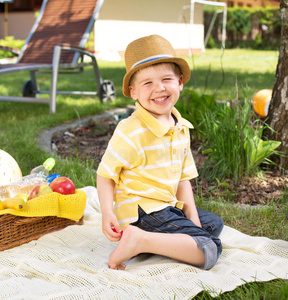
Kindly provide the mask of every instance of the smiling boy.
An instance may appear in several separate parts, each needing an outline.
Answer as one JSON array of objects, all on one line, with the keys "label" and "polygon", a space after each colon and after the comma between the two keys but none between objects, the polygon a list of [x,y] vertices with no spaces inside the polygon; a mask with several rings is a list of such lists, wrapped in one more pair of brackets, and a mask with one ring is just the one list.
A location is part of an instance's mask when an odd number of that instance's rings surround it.
[{"label": "smiling boy", "polygon": [[179,112],[174,107],[178,100],[184,85],[190,79],[190,70],[186,61],[176,56],[174,49],[168,41],[158,34],[138,39],[129,44],[125,52],[126,74],[123,81],[123,92],[125,96],[130,97],[136,101],[137,110],[128,118],[119,123],[111,139],[97,171],[97,188],[101,207],[103,232],[110,241],[119,241],[118,247],[110,254],[108,265],[113,269],[125,269],[125,261],[141,253],[151,253],[165,256],[206,269],[213,267],[221,254],[222,248],[221,242],[218,237],[223,227],[223,220],[216,215],[196,208],[190,180],[198,176],[197,170],[191,152],[189,130],[192,126],[189,122],[182,118]]}]

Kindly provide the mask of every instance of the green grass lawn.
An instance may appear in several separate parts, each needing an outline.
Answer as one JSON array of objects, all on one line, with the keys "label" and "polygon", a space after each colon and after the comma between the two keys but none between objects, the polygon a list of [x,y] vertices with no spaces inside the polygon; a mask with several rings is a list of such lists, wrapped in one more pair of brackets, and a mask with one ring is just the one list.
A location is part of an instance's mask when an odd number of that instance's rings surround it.
[{"label": "green grass lawn", "polygon": [[[122,96],[121,89],[123,76],[125,72],[124,61],[112,62],[98,61],[103,79],[111,79],[116,86],[117,100],[113,103],[101,104],[99,98],[61,95],[57,96],[57,114],[49,114],[49,105],[6,102],[0,102],[0,149],[7,151],[15,158],[22,170],[23,175],[27,175],[33,167],[41,164],[50,155],[37,146],[37,136],[40,130],[51,127],[89,115],[97,114],[109,109],[127,105],[134,102]],[[239,98],[252,99],[255,92],[261,89],[273,89],[278,56],[278,51],[236,50],[225,50],[223,57],[220,50],[207,50],[204,54],[191,57],[185,57],[191,66],[191,81],[185,86],[192,87],[199,93],[211,94],[217,91],[217,100],[224,100],[234,99],[236,92],[235,86],[237,80]],[[240,230],[251,228],[251,235],[266,236],[270,238],[288,240],[288,233],[285,207],[276,211],[273,202],[268,209],[248,210],[244,213],[241,209],[228,206],[223,210],[217,203],[224,203],[220,196],[214,200],[198,198],[197,205],[203,209],[207,209],[219,214],[223,218],[225,223],[231,225]],[[253,283],[244,285],[229,293],[222,294],[218,299],[286,299],[288,295],[288,280],[276,280],[268,283]],[[96,185],[96,166],[90,161],[82,162],[78,159],[72,158],[61,159],[55,155],[56,161],[55,172],[72,179],[78,188],[89,185]],[[0,77],[0,95],[21,95],[22,84],[30,77],[27,73],[23,72]],[[67,88],[76,89],[81,86],[91,90],[95,89],[92,69],[88,69],[83,75],[60,76],[58,87],[63,90]],[[39,73],[38,78],[40,86],[46,88],[51,84],[49,75]],[[197,296],[198,299],[210,299],[209,294],[204,292]]]},{"label": "green grass lawn", "polygon": [[[211,94],[218,90],[217,95],[217,99],[222,100],[235,99],[235,86],[237,80],[239,97],[252,98],[256,91],[263,89],[273,89],[275,75],[278,58],[278,52],[274,51],[258,51],[250,50],[237,49],[233,50],[225,50],[223,57],[220,50],[207,50],[203,55],[193,57],[188,59],[192,71],[191,84],[200,94],[206,90],[205,94]],[[221,84],[223,79],[224,81],[222,86]]]}]

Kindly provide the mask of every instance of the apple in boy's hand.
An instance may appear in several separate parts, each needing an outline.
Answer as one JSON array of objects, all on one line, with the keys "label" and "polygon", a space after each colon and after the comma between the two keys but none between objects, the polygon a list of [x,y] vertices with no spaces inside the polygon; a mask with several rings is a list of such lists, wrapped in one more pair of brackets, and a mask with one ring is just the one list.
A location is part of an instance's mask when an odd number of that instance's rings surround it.
[{"label": "apple in boy's hand", "polygon": [[[112,231],[116,233],[118,233],[115,228],[116,227],[112,227]],[[123,233],[123,232],[124,231],[120,230],[121,238]]]},{"label": "apple in boy's hand", "polygon": [[37,185],[31,192],[29,196],[29,200],[30,200],[37,197],[47,195],[45,194],[49,194],[53,192],[52,188],[48,187],[50,186],[44,185]]},{"label": "apple in boy's hand", "polygon": [[51,189],[55,192],[65,195],[74,194],[75,192],[75,186],[74,184],[69,178],[65,177],[59,177],[55,179],[54,179],[50,184]]}]

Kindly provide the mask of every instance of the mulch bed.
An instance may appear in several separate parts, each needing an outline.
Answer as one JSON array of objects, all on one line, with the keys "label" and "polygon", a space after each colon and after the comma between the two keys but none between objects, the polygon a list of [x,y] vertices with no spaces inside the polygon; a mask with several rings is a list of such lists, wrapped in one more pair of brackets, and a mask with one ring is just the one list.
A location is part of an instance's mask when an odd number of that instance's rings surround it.
[{"label": "mulch bed", "polygon": [[[264,174],[264,178],[260,178],[256,176],[243,178],[241,182],[237,185],[230,179],[225,180],[225,186],[214,183],[209,183],[202,178],[197,178],[197,185],[194,179],[192,181],[193,189],[196,194],[201,192],[204,197],[217,196],[221,193],[221,197],[233,199],[234,203],[256,205],[267,205],[271,198],[275,201],[282,200],[285,189],[287,198],[288,176],[284,177],[278,169],[272,169]],[[112,135],[116,124],[112,121],[108,121],[104,124],[98,125],[91,120],[87,127],[78,126],[78,128],[54,135],[51,140],[52,148],[56,151],[59,156],[66,157],[77,157],[81,160],[94,160],[96,166],[98,165]],[[204,164],[206,157],[198,150],[200,146],[192,142],[192,151],[198,170]],[[201,186],[201,190],[197,190],[199,186]]]}]

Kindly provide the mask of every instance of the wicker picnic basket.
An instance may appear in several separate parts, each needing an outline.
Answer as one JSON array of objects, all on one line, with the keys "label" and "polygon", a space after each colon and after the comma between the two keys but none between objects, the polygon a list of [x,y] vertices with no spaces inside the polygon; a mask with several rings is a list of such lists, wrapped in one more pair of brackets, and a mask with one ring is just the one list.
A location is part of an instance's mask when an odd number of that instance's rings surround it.
[{"label": "wicker picnic basket", "polygon": [[52,216],[40,217],[24,217],[7,214],[0,216],[0,251],[12,248],[34,240],[38,239],[45,234],[60,230],[70,225],[83,225],[83,216],[78,222],[69,219]]},{"label": "wicker picnic basket", "polygon": [[[62,195],[55,193],[28,201],[27,209],[22,212],[9,210],[9,212],[0,215],[0,251],[12,248],[37,239],[48,233],[60,230],[70,225],[83,225],[83,216],[86,203],[86,194],[81,191],[77,191],[77,194],[73,195]],[[50,207],[47,211],[48,216],[43,209],[39,209],[37,207],[47,203],[52,203]],[[27,215],[31,215],[31,211],[36,217]],[[49,215],[52,211],[54,215]],[[54,208],[58,209],[56,213]]]}]

